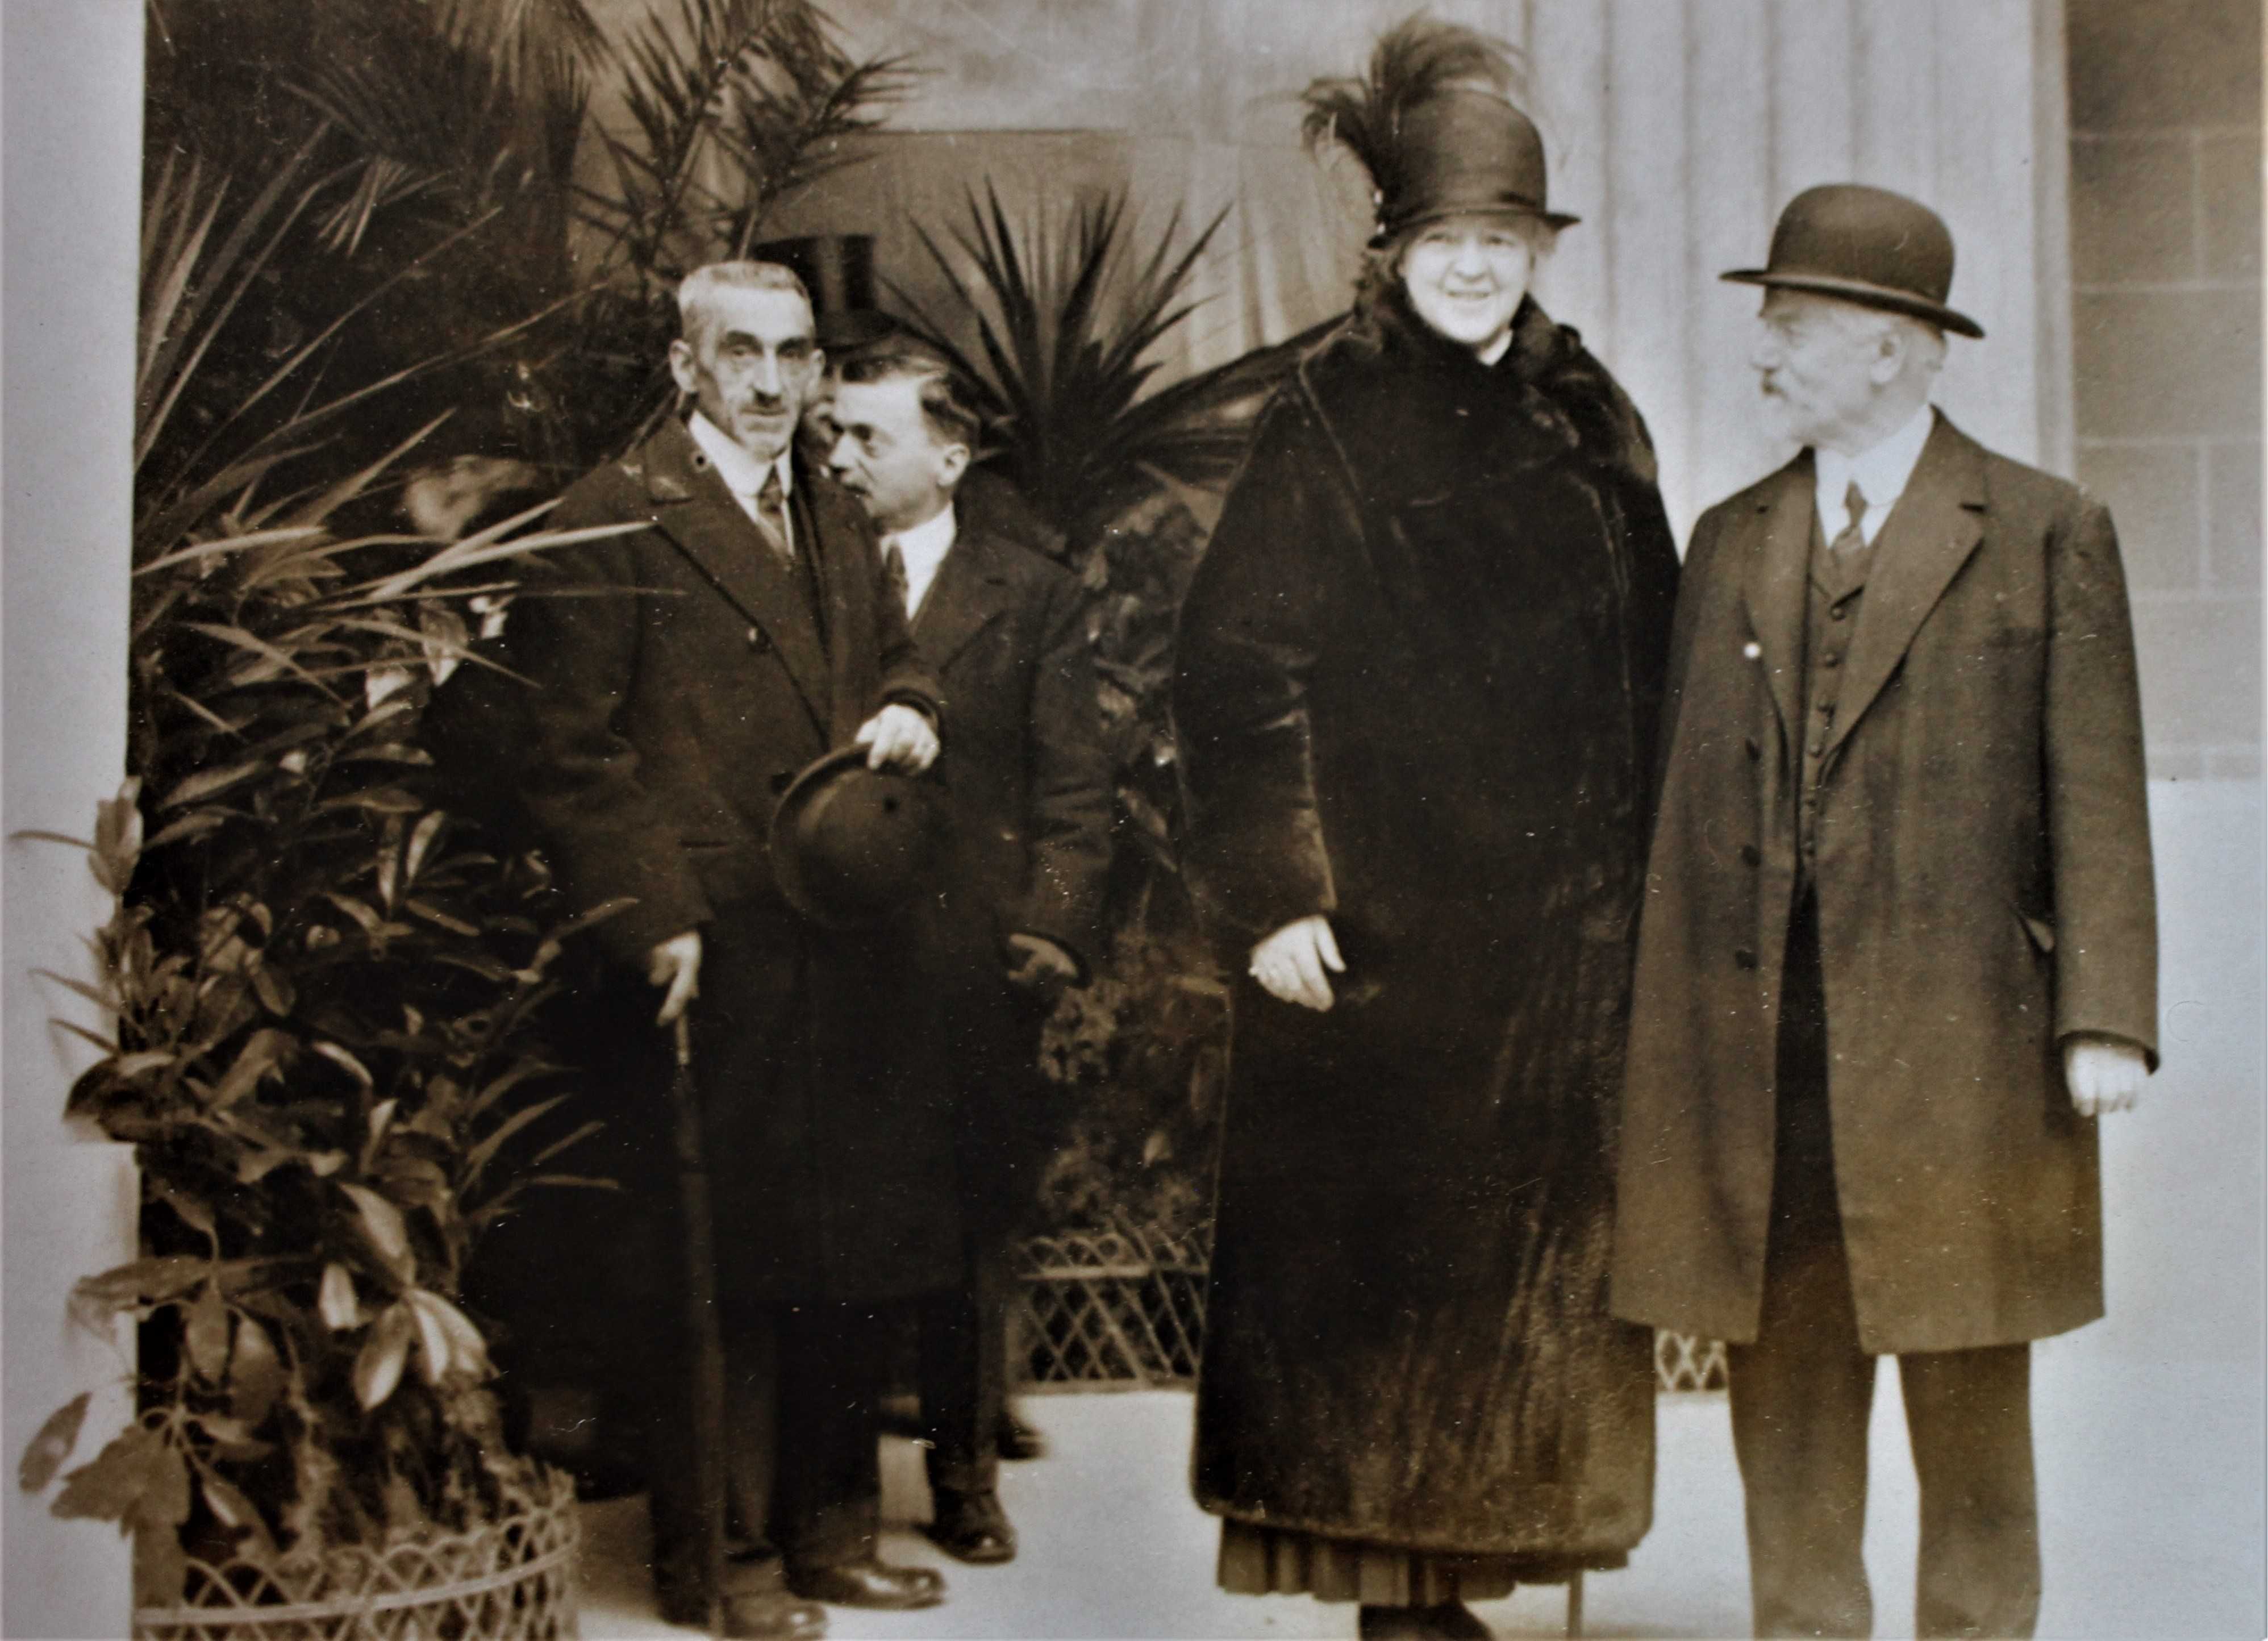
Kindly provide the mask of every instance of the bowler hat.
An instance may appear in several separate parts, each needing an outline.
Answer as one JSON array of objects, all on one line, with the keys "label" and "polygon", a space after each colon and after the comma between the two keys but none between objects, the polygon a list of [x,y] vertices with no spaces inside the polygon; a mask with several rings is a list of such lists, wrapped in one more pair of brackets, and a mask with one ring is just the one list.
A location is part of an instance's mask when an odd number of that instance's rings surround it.
[{"label": "bowler hat", "polygon": [[902,773],[869,769],[867,747],[852,746],[829,754],[805,768],[791,784],[774,815],[769,837],[775,879],[791,906],[812,921],[829,929],[858,928],[881,922],[915,896],[930,879],[941,853],[944,820],[931,783]]},{"label": "bowler hat", "polygon": [[866,345],[896,331],[897,322],[876,305],[873,236],[866,233],[808,236],[769,240],[753,247],[754,257],[790,268],[804,283],[814,307],[816,339],[823,349],[842,351]]},{"label": "bowler hat", "polygon": [[1778,218],[1766,269],[1734,270],[1719,276],[1728,281],[1808,291],[1910,315],[1973,338],[1985,334],[1974,320],[1946,305],[1955,263],[1953,239],[1944,222],[1926,206],[1894,192],[1858,184],[1830,184],[1808,188],[1791,200]]},{"label": "bowler hat", "polygon": [[1555,229],[1572,225],[1580,218],[1548,210],[1545,152],[1540,133],[1529,117],[1501,96],[1476,87],[1456,86],[1424,99],[1402,114],[1393,140],[1379,157],[1379,226],[1372,245],[1379,247],[1415,226],[1454,216],[1481,213],[1539,217]]}]

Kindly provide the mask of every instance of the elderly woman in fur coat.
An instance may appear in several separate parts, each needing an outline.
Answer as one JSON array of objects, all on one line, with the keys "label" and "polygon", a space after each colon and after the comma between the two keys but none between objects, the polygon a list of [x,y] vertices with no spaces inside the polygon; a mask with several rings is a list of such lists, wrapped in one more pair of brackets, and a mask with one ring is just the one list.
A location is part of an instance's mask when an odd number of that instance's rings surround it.
[{"label": "elderly woman in fur coat", "polygon": [[1199,1502],[1225,1519],[1219,1571],[1225,1588],[1359,1601],[1362,1636],[1487,1636],[1463,1602],[1621,1564],[1651,1522],[1653,1374],[1649,1333],[1611,1319],[1607,1305],[1615,1119],[1649,808],[1649,775],[1677,567],[1643,421],[1605,370],[1527,294],[1532,271],[1570,218],[1548,213],[1541,137],[1501,92],[1511,74],[1501,47],[1462,29],[1412,21],[1381,41],[1369,80],[1310,87],[1308,129],[1348,142],[1377,181],[1381,224],[1359,305],[1270,401],[1182,611],[1175,703],[1189,802],[1189,868],[1203,911],[1240,976],[1194,1469]]}]

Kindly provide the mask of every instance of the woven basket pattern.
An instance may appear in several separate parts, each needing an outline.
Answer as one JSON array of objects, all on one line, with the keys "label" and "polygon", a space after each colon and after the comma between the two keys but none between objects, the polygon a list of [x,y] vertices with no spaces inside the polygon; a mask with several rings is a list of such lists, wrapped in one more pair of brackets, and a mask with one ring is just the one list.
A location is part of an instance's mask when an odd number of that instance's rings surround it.
[{"label": "woven basket pattern", "polygon": [[304,1570],[262,1567],[235,1559],[220,1567],[190,1559],[182,1606],[136,1609],[135,1641],[571,1641],[579,1634],[575,1601],[579,1536],[573,1481],[563,1472],[546,1471],[544,1497],[534,1508],[462,1533],[435,1535],[378,1549],[341,1546]]},{"label": "woven basket pattern", "polygon": [[[1173,1239],[1130,1228],[1035,1237],[1021,1247],[1020,1339],[1014,1362],[1023,1389],[1045,1391],[1185,1386],[1195,1380],[1201,1348],[1210,1238],[1206,1230]],[[1658,1391],[1715,1391],[1726,1387],[1726,1357],[1722,1343],[1664,1332],[1655,1337]]]}]

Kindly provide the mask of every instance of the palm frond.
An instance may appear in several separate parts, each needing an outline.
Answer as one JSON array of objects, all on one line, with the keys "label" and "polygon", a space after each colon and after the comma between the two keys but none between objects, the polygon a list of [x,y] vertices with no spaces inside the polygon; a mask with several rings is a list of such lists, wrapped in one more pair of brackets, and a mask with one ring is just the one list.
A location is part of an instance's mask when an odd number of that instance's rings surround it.
[{"label": "palm frond", "polygon": [[593,56],[604,48],[606,37],[585,0],[431,0],[437,31],[442,37],[479,56],[494,77],[515,90],[556,72],[559,59],[579,60]]},{"label": "palm frond", "polygon": [[[1182,434],[1172,416],[1152,409],[1156,345],[1189,318],[1191,279],[1226,217],[1226,210],[1189,235],[1178,209],[1145,249],[1133,250],[1130,209],[1123,191],[1080,198],[1064,214],[1016,225],[988,180],[983,197],[968,199],[966,221],[947,229],[947,239],[978,276],[972,291],[944,243],[918,224],[917,236],[966,319],[945,324],[894,283],[887,282],[915,328],[946,352],[976,387],[998,439],[991,455],[1055,526],[1077,544],[1151,466],[1180,471],[1197,445]],[[973,329],[973,352],[960,341]]]},{"label": "palm frond", "polygon": [[640,270],[668,268],[667,242],[689,226],[702,232],[713,230],[714,212],[688,220],[688,202],[696,190],[696,164],[716,129],[725,92],[746,58],[757,50],[785,11],[801,8],[787,0],[678,0],[674,9],[659,4],[622,45],[622,98],[638,139],[614,143],[622,192],[616,217],[622,247]]},{"label": "palm frond", "polygon": [[505,199],[549,202],[569,185],[574,154],[587,113],[589,85],[573,49],[552,44],[519,46],[509,73],[498,66],[485,34],[463,35],[415,11],[395,18],[369,50],[330,55],[305,68],[288,87],[352,144],[363,168],[355,190],[331,206],[321,221],[325,245],[335,253],[351,255],[379,214],[422,196],[434,200],[458,223]]}]

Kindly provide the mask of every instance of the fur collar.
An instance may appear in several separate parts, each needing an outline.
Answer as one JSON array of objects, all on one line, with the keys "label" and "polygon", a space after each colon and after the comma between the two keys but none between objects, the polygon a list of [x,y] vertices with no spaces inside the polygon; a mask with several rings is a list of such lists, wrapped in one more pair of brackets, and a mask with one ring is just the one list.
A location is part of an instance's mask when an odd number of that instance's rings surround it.
[{"label": "fur collar", "polygon": [[1303,362],[1299,379],[1361,490],[1397,501],[1422,504],[1543,464],[1572,460],[1608,482],[1651,486],[1657,475],[1653,448],[1641,416],[1572,327],[1557,325],[1530,296],[1515,314],[1512,346],[1494,365],[1483,364],[1470,350],[1436,334],[1415,313],[1397,283],[1353,313]]}]

